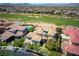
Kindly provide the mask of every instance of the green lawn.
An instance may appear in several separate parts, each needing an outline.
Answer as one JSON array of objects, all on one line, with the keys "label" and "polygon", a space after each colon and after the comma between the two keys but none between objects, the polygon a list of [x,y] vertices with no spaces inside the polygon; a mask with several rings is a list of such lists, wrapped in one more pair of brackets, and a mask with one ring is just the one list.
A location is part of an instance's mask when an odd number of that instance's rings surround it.
[{"label": "green lawn", "polygon": [[64,18],[64,16],[61,16],[59,17],[55,15],[45,14],[0,14],[0,18],[4,18],[10,20],[16,19],[14,20],[22,19],[19,21],[30,22],[42,22],[49,23],[53,23],[57,25],[69,25],[78,26],[79,28],[79,19],[69,18]]}]

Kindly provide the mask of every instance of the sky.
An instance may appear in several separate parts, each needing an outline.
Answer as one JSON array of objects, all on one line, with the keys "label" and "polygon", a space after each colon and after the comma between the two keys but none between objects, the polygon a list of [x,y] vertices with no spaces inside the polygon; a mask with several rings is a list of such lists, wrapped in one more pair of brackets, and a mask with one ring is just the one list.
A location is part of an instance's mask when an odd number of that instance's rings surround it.
[{"label": "sky", "polygon": [[0,0],[0,3],[79,3],[79,0]]}]

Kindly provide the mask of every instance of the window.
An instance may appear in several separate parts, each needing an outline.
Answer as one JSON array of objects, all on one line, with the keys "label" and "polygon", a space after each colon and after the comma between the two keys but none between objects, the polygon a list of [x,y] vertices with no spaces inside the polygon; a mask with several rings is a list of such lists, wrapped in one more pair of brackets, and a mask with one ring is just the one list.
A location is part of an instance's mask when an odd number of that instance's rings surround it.
[{"label": "window", "polygon": [[72,42],[72,46],[73,45],[79,46],[79,43],[76,43]]}]

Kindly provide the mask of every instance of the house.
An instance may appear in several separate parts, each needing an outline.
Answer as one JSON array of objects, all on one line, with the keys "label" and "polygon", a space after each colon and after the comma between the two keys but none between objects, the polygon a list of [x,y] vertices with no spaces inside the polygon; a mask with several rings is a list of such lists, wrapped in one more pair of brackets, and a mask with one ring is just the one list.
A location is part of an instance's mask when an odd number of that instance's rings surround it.
[{"label": "house", "polygon": [[17,31],[16,34],[13,35],[18,38],[19,38],[23,36],[25,34],[23,32]]},{"label": "house", "polygon": [[[11,32],[15,34],[18,32],[18,33],[21,32],[21,33],[24,33],[25,36],[28,33],[27,28],[23,26],[21,26],[17,24],[13,24],[7,27],[7,28],[10,28],[7,31]],[[18,32],[18,31],[20,31]]]},{"label": "house", "polygon": [[67,55],[73,55],[78,56],[79,54],[79,30],[73,27],[69,27],[67,28],[62,32],[65,34],[69,36],[70,38],[68,41],[67,45],[62,44],[64,45],[63,48],[64,48],[63,51],[64,49],[66,53],[67,51]]},{"label": "house", "polygon": [[0,41],[4,41],[9,42],[11,41],[15,38],[13,33],[7,31],[1,34],[0,35]]},{"label": "house", "polygon": [[33,32],[31,32],[26,35],[26,39],[33,41],[31,42],[34,43],[39,43],[41,39],[41,36]]},{"label": "house", "polygon": [[4,22],[5,21],[0,21],[0,41],[7,41],[5,42],[11,41],[15,38],[19,38],[26,35],[28,32],[26,27],[25,26],[21,26],[17,24],[6,21]]},{"label": "house", "polygon": [[0,26],[1,26],[5,27],[13,24],[12,22],[1,20],[0,22]]},{"label": "house", "polygon": [[14,24],[9,26],[6,28],[10,28],[9,31],[14,32],[17,30],[20,31],[24,32],[28,30],[23,26],[21,26],[17,24]]}]

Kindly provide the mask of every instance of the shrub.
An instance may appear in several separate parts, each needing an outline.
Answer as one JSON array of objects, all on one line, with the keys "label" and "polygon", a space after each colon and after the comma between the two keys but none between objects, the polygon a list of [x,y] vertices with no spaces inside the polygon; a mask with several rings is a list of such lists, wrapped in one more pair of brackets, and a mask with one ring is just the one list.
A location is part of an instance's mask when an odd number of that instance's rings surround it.
[{"label": "shrub", "polygon": [[49,54],[49,50],[46,48],[40,47],[40,49],[38,51],[40,54],[47,55]]},{"label": "shrub", "polygon": [[15,54],[13,51],[9,50],[0,50],[0,56],[14,56]]},{"label": "shrub", "polygon": [[50,51],[48,54],[48,56],[61,56],[61,53],[56,51]]},{"label": "shrub", "polygon": [[56,41],[54,45],[55,45],[53,50],[56,51],[61,52],[61,39],[58,39],[58,41]]},{"label": "shrub", "polygon": [[13,43],[13,46],[22,47],[23,47],[24,39],[22,38],[20,39],[15,39]]},{"label": "shrub", "polygon": [[53,50],[55,46],[55,40],[48,40],[45,46],[48,50]]},{"label": "shrub", "polygon": [[56,51],[60,52],[61,50],[61,45],[60,38],[58,41],[52,40],[48,40],[45,46],[49,51]]},{"label": "shrub", "polygon": [[38,51],[40,46],[41,45],[35,44],[28,44],[28,48],[34,50]]},{"label": "shrub", "polygon": [[0,42],[0,46],[7,46],[9,45],[5,42]]}]

